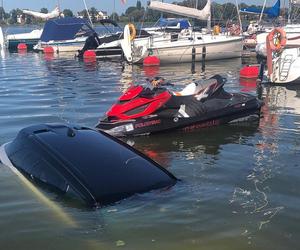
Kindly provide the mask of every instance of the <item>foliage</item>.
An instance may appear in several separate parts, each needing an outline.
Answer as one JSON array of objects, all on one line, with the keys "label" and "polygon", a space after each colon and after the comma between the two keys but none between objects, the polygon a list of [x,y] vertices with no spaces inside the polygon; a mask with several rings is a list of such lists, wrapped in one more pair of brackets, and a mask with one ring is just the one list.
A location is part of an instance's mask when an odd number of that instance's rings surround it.
[{"label": "foliage", "polygon": [[41,8],[40,12],[43,13],[47,14],[48,13],[48,9],[46,8]]},{"label": "foliage", "polygon": [[73,17],[73,12],[69,9],[64,9],[63,12],[64,17]]}]

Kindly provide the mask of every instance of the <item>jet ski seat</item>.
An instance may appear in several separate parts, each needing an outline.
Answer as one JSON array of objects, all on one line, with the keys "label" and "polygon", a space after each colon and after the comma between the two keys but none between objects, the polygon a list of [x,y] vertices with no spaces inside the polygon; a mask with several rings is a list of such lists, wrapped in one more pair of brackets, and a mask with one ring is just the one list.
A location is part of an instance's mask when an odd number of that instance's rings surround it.
[{"label": "jet ski seat", "polygon": [[183,96],[196,95],[198,94],[206,88],[211,85],[217,82],[217,80],[215,79],[209,79],[207,80],[201,80],[193,82],[187,85],[182,91],[178,92],[173,92],[174,95],[179,96]]}]

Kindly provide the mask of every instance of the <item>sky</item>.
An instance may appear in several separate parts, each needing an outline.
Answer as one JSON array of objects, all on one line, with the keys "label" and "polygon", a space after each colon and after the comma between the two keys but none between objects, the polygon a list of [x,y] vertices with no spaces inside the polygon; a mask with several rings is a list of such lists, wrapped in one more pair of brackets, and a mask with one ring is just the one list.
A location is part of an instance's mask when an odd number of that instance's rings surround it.
[{"label": "sky", "polygon": [[[6,12],[8,12],[12,9],[18,8],[23,9],[28,9],[38,11],[43,7],[47,8],[50,12],[59,3],[60,4],[61,10],[66,9],[70,9],[74,12],[76,12],[84,9],[84,5],[83,0],[21,0],[3,0],[3,5]],[[88,8],[94,7],[99,10],[107,11],[110,15],[114,9],[114,4],[116,12],[120,14],[125,12],[126,9],[130,6],[136,6],[136,0],[127,0],[127,3],[125,5],[121,3],[121,0],[86,0],[86,5],[87,3]],[[251,4],[258,4],[262,5],[264,0],[251,0]],[[232,2],[236,2],[233,0],[212,0],[219,3]],[[242,2],[248,3],[250,0],[238,0],[239,3]],[[148,0],[141,0],[142,4],[145,6]],[[170,2],[179,1],[181,0],[163,0],[166,2]],[[276,0],[270,0],[270,4],[276,3]]]}]

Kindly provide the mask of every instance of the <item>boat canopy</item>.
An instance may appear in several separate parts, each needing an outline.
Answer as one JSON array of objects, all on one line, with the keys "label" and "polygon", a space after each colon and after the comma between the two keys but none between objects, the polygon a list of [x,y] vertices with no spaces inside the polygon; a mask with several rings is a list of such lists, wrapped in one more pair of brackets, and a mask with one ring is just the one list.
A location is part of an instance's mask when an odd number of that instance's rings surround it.
[{"label": "boat canopy", "polygon": [[272,18],[277,17],[280,15],[280,0],[278,0],[274,5],[273,7],[269,8],[267,8],[262,11],[262,8],[257,8],[253,7],[245,8],[240,10],[241,13],[260,14],[262,13],[268,15],[268,17]]},{"label": "boat canopy", "polygon": [[89,36],[95,32],[86,19],[79,18],[73,17],[68,17],[64,18],[61,18],[49,20],[46,22],[41,37],[41,41],[43,42],[54,41],[71,40],[77,38],[75,37]]},{"label": "boat canopy", "polygon": [[191,26],[188,20],[187,19],[173,18],[160,18],[157,23],[157,26],[162,27],[179,26],[178,28],[183,29],[189,28]]},{"label": "boat canopy", "polygon": [[211,14],[211,0],[207,0],[207,4],[205,6],[202,10],[199,10],[195,8],[191,8],[178,5],[174,4],[166,3],[158,1],[151,1],[148,7],[151,9],[160,11],[173,14],[194,18],[201,20],[208,20]]}]

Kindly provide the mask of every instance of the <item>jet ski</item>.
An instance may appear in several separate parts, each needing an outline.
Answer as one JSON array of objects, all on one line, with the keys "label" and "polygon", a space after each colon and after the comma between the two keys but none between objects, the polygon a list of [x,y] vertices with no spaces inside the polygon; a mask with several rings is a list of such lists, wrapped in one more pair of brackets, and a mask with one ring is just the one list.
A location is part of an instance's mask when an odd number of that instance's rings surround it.
[{"label": "jet ski", "polygon": [[174,129],[179,129],[186,132],[197,129],[214,126],[226,123],[253,118],[259,118],[262,102],[252,95],[243,93],[229,93],[225,91],[223,87],[227,79],[219,75],[215,75],[209,79],[196,81],[188,85],[181,92],[171,92],[167,87],[168,83],[162,78],[157,77],[149,81],[151,87],[144,87],[140,85],[129,88],[108,111],[105,116],[96,126],[97,129],[118,137],[148,134],[166,131]]},{"label": "jet ski", "polygon": [[172,174],[155,162],[143,154],[119,140],[103,132],[99,133],[98,131],[88,128],[74,125],[54,124],[42,124],[28,127],[21,130],[13,141],[3,145],[0,148],[0,162],[9,167],[19,176],[36,184],[40,184],[67,197],[71,197],[84,202],[89,206],[96,207],[113,203],[137,193],[141,193],[156,189],[169,187],[175,184],[177,180]]}]

